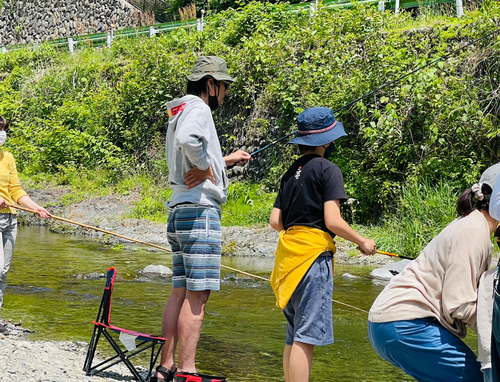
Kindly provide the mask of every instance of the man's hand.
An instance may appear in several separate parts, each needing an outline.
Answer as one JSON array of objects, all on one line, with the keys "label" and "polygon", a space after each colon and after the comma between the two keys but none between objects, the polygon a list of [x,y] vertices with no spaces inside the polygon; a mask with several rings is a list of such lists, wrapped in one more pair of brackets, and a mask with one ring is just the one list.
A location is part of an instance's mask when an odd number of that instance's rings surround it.
[{"label": "man's hand", "polygon": [[227,167],[232,167],[230,166],[238,165],[240,166],[246,164],[249,160],[253,159],[252,158],[249,153],[246,152],[242,150],[237,150],[237,151],[223,158],[225,162]]},{"label": "man's hand", "polygon": [[195,166],[188,172],[184,176],[184,180],[183,184],[186,185],[188,190],[193,188],[205,181],[207,179],[211,181],[211,182],[215,184],[215,177],[211,166],[205,170],[200,170]]},{"label": "man's hand", "polygon": [[365,239],[359,246],[361,251],[366,255],[374,255],[376,252],[376,245],[374,241],[370,239]]},{"label": "man's hand", "polygon": [[8,208],[9,206],[9,205],[6,201],[6,200],[0,197],[0,208]]}]

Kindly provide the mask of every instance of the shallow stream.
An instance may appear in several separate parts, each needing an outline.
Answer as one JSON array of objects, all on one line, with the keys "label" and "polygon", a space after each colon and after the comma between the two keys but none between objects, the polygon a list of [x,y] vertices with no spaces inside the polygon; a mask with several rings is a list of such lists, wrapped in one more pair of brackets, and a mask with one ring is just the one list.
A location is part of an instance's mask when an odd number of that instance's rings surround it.
[{"label": "shallow stream", "polygon": [[[35,340],[89,341],[92,330],[92,321],[97,314],[105,279],[85,279],[85,275],[92,273],[105,273],[110,266],[118,269],[113,298],[112,324],[152,334],[160,334],[162,309],[171,289],[171,278],[145,277],[138,272],[151,264],[171,265],[169,254],[161,252],[117,250],[106,248],[84,236],[57,235],[42,227],[20,227],[1,318],[22,321],[24,326],[35,331],[29,338]],[[282,313],[275,305],[275,298],[268,283],[223,270],[221,291],[212,294],[209,300],[196,361],[200,370],[223,375],[231,381],[283,381],[281,365],[286,324]],[[314,355],[311,382],[330,381],[367,381],[401,382],[413,380],[379,358],[370,346],[367,336],[367,314],[333,303],[335,344],[316,348]],[[335,266],[334,299],[367,311],[384,285],[367,278],[373,268],[361,266]],[[224,258],[222,264],[266,277],[270,276],[273,260],[260,258]],[[467,342],[476,351],[476,337],[469,335]],[[342,278],[345,272],[361,277],[356,279]]]}]

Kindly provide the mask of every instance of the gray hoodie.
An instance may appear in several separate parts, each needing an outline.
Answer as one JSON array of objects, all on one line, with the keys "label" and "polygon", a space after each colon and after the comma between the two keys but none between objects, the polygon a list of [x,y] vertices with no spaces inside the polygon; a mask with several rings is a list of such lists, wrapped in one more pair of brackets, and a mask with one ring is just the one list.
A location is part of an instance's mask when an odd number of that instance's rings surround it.
[{"label": "gray hoodie", "polygon": [[[187,95],[179,99],[167,103],[168,111],[170,116],[166,138],[166,150],[167,164],[169,168],[169,185],[173,192],[170,202],[170,206],[187,202],[219,207],[226,199],[228,180],[225,173],[225,163],[210,108],[201,98],[193,95]],[[188,191],[183,183],[184,175],[195,166],[202,171],[212,166],[216,181],[214,185],[209,179]]]}]

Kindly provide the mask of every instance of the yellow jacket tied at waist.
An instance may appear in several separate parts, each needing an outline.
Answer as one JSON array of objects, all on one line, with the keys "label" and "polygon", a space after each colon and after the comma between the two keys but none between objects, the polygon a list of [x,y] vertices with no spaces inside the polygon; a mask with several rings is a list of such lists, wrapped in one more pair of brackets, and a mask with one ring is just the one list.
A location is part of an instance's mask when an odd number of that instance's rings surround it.
[{"label": "yellow jacket tied at waist", "polygon": [[336,246],[330,234],[319,229],[305,226],[294,226],[280,232],[278,247],[275,253],[276,258],[275,263],[271,277],[271,285],[277,299],[277,306],[284,309],[298,285],[318,256],[327,251],[336,252]]}]

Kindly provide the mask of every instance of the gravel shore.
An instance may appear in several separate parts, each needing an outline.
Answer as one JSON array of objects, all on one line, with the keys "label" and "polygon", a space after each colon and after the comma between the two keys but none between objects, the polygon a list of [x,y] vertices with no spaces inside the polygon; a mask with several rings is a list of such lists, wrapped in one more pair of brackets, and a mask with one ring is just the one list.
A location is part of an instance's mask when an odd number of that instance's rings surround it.
[{"label": "gravel shore", "polygon": [[[52,382],[75,381],[113,382],[120,381],[133,381],[132,375],[124,365],[114,365],[112,371],[106,372],[99,376],[87,377],[82,369],[84,364],[88,344],[81,342],[29,341],[30,330],[23,328],[18,324],[14,324],[7,321],[0,320],[7,328],[7,332],[0,334],[0,381],[7,382]],[[147,370],[143,369],[139,371],[147,375]]]}]

